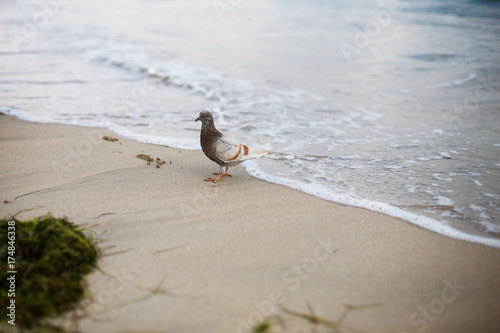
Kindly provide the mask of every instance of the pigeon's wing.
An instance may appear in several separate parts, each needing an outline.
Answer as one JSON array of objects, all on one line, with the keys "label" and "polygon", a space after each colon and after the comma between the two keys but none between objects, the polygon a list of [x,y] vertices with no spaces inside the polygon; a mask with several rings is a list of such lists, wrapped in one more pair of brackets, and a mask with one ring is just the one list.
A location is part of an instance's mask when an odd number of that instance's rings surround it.
[{"label": "pigeon's wing", "polygon": [[269,151],[250,148],[243,144],[237,142],[236,140],[224,137],[220,137],[217,141],[215,145],[215,156],[222,161],[229,164],[234,163],[238,163],[249,159],[258,158],[269,153]]}]

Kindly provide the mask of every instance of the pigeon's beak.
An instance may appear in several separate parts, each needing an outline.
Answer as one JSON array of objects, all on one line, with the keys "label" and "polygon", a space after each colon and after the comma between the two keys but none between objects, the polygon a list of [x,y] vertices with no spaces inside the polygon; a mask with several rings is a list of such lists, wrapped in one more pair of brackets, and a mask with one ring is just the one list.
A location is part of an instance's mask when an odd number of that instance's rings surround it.
[{"label": "pigeon's beak", "polygon": [[197,117],[195,120],[195,122],[200,120],[200,117]]}]

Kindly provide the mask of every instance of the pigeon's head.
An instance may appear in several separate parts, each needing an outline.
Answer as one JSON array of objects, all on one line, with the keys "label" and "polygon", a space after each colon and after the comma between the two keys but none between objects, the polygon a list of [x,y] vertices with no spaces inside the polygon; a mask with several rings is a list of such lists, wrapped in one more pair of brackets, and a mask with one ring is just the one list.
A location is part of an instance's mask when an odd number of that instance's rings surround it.
[{"label": "pigeon's head", "polygon": [[204,124],[209,124],[213,122],[213,118],[212,114],[208,111],[202,111],[199,115],[199,117],[195,119],[195,121],[199,121],[199,120]]}]

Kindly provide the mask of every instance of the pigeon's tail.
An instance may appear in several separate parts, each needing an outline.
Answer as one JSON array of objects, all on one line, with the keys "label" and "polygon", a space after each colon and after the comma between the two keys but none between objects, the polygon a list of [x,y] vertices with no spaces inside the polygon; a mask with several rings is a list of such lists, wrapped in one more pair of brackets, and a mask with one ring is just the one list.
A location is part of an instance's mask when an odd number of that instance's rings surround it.
[{"label": "pigeon's tail", "polygon": [[272,153],[268,150],[258,149],[252,148],[248,148],[248,153],[244,155],[243,159],[252,159],[259,158],[263,156]]}]

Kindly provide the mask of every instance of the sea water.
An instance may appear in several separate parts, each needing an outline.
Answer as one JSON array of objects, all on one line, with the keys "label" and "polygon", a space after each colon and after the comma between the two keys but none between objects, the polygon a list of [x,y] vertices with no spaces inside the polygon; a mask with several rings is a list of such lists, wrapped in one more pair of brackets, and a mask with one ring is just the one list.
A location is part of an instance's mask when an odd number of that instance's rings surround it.
[{"label": "sea water", "polygon": [[328,200],[383,212],[445,235],[500,248],[500,4],[496,1],[462,0],[389,0],[385,1],[265,0],[105,0],[38,0],[14,1],[0,0],[0,111],[26,120],[109,128],[119,134],[141,141],[188,149],[199,149],[199,123],[193,122],[201,110],[210,110],[214,115],[218,129],[249,146],[268,149],[274,152],[269,158],[245,162],[244,167],[252,176],[294,188]]}]

